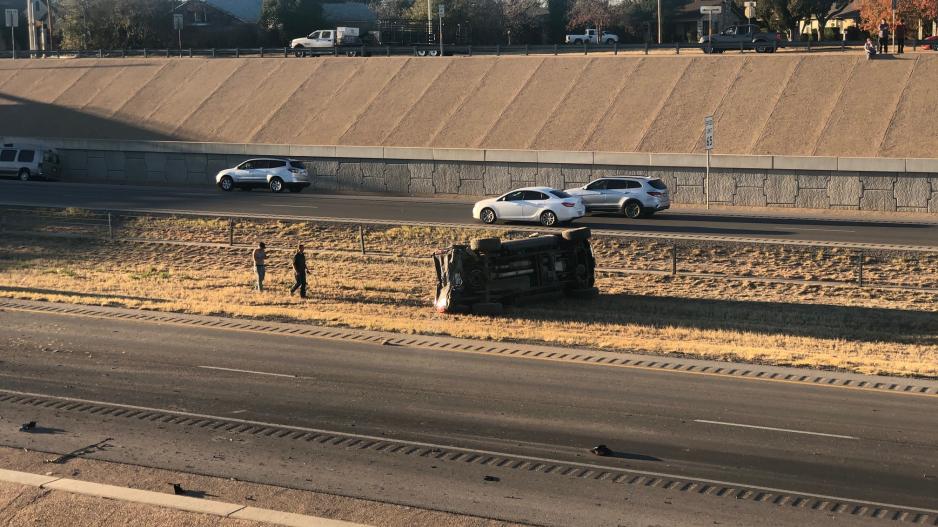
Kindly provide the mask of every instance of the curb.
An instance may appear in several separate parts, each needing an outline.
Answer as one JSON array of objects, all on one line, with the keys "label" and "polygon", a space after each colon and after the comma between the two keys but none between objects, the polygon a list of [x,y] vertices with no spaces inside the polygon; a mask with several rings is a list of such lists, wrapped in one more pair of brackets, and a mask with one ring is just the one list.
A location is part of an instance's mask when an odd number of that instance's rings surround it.
[{"label": "curb", "polygon": [[227,518],[240,519],[291,527],[369,527],[363,524],[259,508],[224,502],[169,494],[164,493],[51,476],[45,476],[24,472],[8,470],[0,468],[0,481],[57,491],[61,491],[131,503],[150,505],[182,511],[205,514]]}]

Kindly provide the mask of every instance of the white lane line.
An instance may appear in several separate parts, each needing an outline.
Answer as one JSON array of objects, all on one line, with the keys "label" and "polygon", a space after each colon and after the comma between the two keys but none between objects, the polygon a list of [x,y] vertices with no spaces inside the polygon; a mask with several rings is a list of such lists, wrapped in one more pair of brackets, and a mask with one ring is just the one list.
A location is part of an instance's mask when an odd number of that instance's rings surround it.
[{"label": "white lane line", "polygon": [[693,422],[708,424],[756,429],[789,433],[827,437],[855,440],[859,440],[859,438],[852,436],[797,430],[771,427],[736,423],[697,419]]},{"label": "white lane line", "polygon": [[276,373],[247,370],[219,367],[202,365],[196,367],[203,369],[231,372],[238,373],[243,373],[259,375],[279,377],[292,378],[297,378],[293,375]]},{"label": "white lane line", "polygon": [[299,205],[277,204],[263,204],[263,206],[275,207],[288,208],[313,209],[317,209],[318,207],[310,205]]},{"label": "white lane line", "polygon": [[799,230],[811,231],[832,232],[842,232],[853,233],[858,232],[854,230],[838,229],[832,229],[814,228],[798,227]]},{"label": "white lane line", "polygon": [[288,429],[303,432],[335,435],[360,439],[400,443],[409,445],[457,451],[562,465],[583,467],[611,471],[618,471],[655,477],[694,481],[732,487],[743,488],[781,494],[788,494],[888,508],[919,512],[938,515],[938,510],[857,499],[832,495],[816,494],[787,489],[761,486],[737,482],[695,477],[670,473],[634,469],[623,466],[604,465],[577,461],[570,461],[491,450],[469,448],[446,444],[398,439],[386,436],[377,436],[328,430],[301,426],[282,424],[166,409],[87,399],[19,391],[0,388],[0,393],[19,396],[44,398],[88,404],[101,405],[212,420],[219,420],[250,425]]}]

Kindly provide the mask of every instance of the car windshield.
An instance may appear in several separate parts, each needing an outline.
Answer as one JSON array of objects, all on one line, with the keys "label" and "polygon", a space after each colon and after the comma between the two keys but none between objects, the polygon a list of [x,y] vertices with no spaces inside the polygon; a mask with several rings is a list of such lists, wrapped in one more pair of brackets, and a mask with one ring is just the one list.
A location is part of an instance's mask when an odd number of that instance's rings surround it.
[{"label": "car windshield", "polygon": [[653,179],[648,182],[652,187],[660,190],[664,190],[668,188],[667,187],[665,183],[660,179]]},{"label": "car windshield", "polygon": [[564,198],[571,198],[570,194],[560,190],[556,190],[554,189],[549,191],[549,193],[553,195],[555,197],[563,199]]}]

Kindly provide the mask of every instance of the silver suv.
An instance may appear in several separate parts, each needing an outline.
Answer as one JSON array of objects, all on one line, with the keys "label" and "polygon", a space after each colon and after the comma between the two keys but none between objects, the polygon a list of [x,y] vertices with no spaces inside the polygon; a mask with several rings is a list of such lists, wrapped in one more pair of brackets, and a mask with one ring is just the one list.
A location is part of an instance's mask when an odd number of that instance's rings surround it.
[{"label": "silver suv", "polygon": [[282,192],[285,188],[291,192],[299,192],[311,184],[307,170],[303,162],[297,160],[277,158],[255,158],[243,162],[234,168],[222,170],[216,176],[216,183],[223,191],[232,191],[235,187],[248,190],[254,188],[268,188],[273,192]]},{"label": "silver suv", "polygon": [[565,190],[569,194],[580,197],[584,203],[588,212],[620,212],[629,218],[648,217],[658,211],[668,209],[670,205],[668,188],[660,178],[653,178],[645,176],[628,176],[626,177],[602,178],[593,181],[581,187]]}]

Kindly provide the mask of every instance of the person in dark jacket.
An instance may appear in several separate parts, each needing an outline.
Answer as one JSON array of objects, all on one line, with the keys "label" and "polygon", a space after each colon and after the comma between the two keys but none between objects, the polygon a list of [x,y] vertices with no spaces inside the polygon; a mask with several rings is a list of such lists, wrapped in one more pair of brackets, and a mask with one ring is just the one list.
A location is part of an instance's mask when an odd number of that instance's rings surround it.
[{"label": "person in dark jacket", "polygon": [[904,40],[905,42],[907,28],[902,19],[900,18],[897,23],[894,30],[897,48],[897,54],[904,54]]},{"label": "person in dark jacket", "polygon": [[298,288],[302,299],[307,297],[307,276],[309,272],[307,265],[304,247],[301,243],[293,256],[292,265],[295,275],[295,283],[290,291],[291,297]]},{"label": "person in dark jacket", "polygon": [[888,53],[888,45],[890,33],[890,29],[889,24],[884,20],[886,19],[881,19],[879,26],[878,41],[879,39],[879,53],[883,54]]}]

